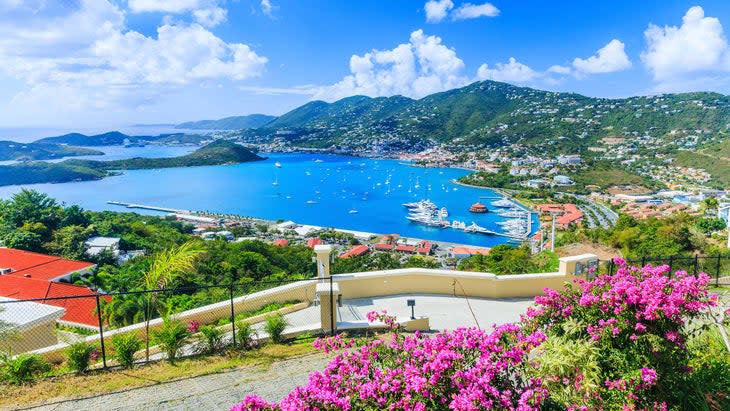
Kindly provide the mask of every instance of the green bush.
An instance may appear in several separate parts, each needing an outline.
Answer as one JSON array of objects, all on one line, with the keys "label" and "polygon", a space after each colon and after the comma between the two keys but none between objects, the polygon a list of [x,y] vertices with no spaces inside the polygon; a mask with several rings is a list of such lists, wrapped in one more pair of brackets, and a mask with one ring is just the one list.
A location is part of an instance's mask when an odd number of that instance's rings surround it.
[{"label": "green bush", "polygon": [[167,356],[168,361],[174,362],[180,350],[188,340],[190,336],[186,326],[182,322],[168,318],[163,318],[163,324],[160,330],[152,332],[152,338],[154,342],[160,346],[160,348]]},{"label": "green bush", "polygon": [[67,364],[69,369],[79,374],[86,372],[88,370],[90,359],[91,361],[92,356],[96,351],[95,347],[92,345],[83,341],[81,341],[70,345],[67,351]]},{"label": "green bush", "polygon": [[253,347],[254,343],[254,338],[256,333],[252,325],[247,322],[243,321],[236,322],[236,333],[237,341],[239,345],[242,349],[249,349]]},{"label": "green bush", "polygon": [[220,350],[224,347],[223,338],[223,331],[213,325],[206,325],[199,328],[198,344],[200,351],[208,353],[214,353]]},{"label": "green bush", "polygon": [[282,315],[279,314],[268,317],[265,322],[264,329],[269,335],[273,343],[279,343],[283,340],[282,335],[286,327],[289,325],[288,322]]},{"label": "green bush", "polygon": [[128,334],[120,334],[114,335],[111,339],[113,350],[112,357],[122,366],[128,368],[134,366],[134,354],[142,348],[143,342],[136,334],[130,333]]},{"label": "green bush", "polygon": [[20,384],[32,381],[46,374],[51,370],[51,366],[40,356],[35,354],[21,354],[14,358],[8,355],[3,358],[2,370],[1,374],[2,380],[14,384]]}]

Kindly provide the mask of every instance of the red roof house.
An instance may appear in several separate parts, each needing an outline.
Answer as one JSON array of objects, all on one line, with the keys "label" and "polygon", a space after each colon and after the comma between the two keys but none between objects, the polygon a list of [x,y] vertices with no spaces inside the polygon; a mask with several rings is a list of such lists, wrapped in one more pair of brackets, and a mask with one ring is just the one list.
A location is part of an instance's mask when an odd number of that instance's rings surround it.
[{"label": "red roof house", "polygon": [[359,256],[365,254],[370,251],[369,247],[366,245],[357,245],[352,248],[346,252],[340,255],[340,258],[349,258]]},{"label": "red roof house", "polygon": [[319,245],[323,244],[322,240],[320,238],[316,237],[312,238],[309,238],[307,241],[307,247],[312,248],[313,248],[317,245]]},{"label": "red roof house", "polygon": [[[68,281],[73,273],[89,274],[96,265],[92,263],[64,259],[59,257],[8,248],[0,248],[0,296],[18,299],[33,299],[58,298],[39,302],[46,304],[62,307],[67,310],[60,320],[84,326],[98,326],[98,319],[96,315],[96,305],[95,292],[87,287],[58,282],[63,280]],[[104,296],[107,301],[110,297]]]},{"label": "red roof house", "polygon": [[288,246],[289,242],[288,240],[284,239],[278,239],[273,242],[273,244],[276,246]]}]

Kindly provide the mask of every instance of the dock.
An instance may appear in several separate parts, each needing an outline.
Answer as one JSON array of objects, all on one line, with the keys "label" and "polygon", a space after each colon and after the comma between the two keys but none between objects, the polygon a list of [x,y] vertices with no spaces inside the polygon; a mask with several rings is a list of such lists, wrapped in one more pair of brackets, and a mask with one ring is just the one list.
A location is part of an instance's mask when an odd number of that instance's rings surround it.
[{"label": "dock", "polygon": [[120,206],[133,209],[142,209],[169,213],[178,214],[194,214],[192,211],[188,210],[170,208],[155,206],[139,204],[121,202],[117,201],[107,201],[107,204]]}]

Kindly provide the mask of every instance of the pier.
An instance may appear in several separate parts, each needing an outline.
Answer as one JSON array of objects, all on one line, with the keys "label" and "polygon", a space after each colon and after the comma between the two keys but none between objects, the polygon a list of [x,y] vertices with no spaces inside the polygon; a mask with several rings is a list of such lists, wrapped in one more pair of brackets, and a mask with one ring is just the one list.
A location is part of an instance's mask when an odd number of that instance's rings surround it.
[{"label": "pier", "polygon": [[178,214],[194,214],[192,211],[188,210],[170,208],[155,206],[139,204],[121,202],[117,201],[107,201],[107,204],[115,205],[133,209],[142,209],[169,213]]}]

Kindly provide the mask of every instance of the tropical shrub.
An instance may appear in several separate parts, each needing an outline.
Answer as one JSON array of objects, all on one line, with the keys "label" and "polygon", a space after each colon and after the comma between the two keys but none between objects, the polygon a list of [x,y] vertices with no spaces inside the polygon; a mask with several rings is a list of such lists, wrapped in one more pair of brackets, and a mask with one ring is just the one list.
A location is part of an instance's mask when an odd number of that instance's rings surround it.
[{"label": "tropical shrub", "polygon": [[[667,267],[628,267],[622,260],[617,260],[618,269],[615,275],[601,275],[592,280],[578,280],[561,291],[546,290],[545,295],[537,297],[519,323],[495,326],[491,333],[469,327],[430,336],[401,334],[393,317],[370,312],[367,319],[383,321],[394,329],[389,341],[374,339],[358,347],[338,336],[316,341],[315,346],[326,352],[336,351],[337,355],[323,371],[311,374],[307,385],[296,389],[277,404],[270,404],[255,396],[248,396],[232,410],[367,410],[384,409],[429,410],[615,410],[722,409],[717,407],[730,391],[727,357],[707,356],[696,364],[715,364],[711,370],[696,370],[692,352],[687,346],[694,333],[702,331],[703,317],[716,303],[716,297],[707,292],[708,277],[704,274],[694,277],[681,272],[669,279]],[[700,385],[706,379],[713,379],[710,393]]]},{"label": "tropical shrub", "polygon": [[128,368],[132,367],[135,361],[134,354],[142,348],[143,344],[142,340],[134,333],[129,333],[127,334],[119,334],[115,335],[111,338],[112,346],[113,346],[112,357],[122,366]]},{"label": "tropical shrub", "polygon": [[152,338],[155,343],[159,345],[161,350],[166,354],[166,357],[169,362],[174,362],[176,359],[181,349],[187,342],[190,336],[190,334],[185,324],[179,321],[166,317],[163,320],[163,326],[158,330],[152,332]]},{"label": "tropical shrub", "polygon": [[244,321],[240,321],[235,324],[236,326],[236,333],[237,341],[239,345],[242,349],[250,349],[255,345],[255,341],[256,331],[250,323]]},{"label": "tropical shrub", "polygon": [[67,350],[67,364],[70,370],[80,374],[86,372],[89,366],[90,360],[98,358],[98,352],[94,346],[83,341],[82,341],[71,344]]},{"label": "tropical shrub", "polygon": [[283,333],[286,327],[289,325],[287,320],[280,314],[277,314],[266,318],[264,326],[265,331],[269,334],[270,338],[273,343],[280,343],[283,339]]},{"label": "tropical shrub", "polygon": [[220,350],[224,347],[223,338],[223,331],[215,326],[213,325],[207,325],[199,327],[198,332],[200,333],[198,337],[198,347],[201,352],[210,353],[214,353]]},{"label": "tropical shrub", "polygon": [[3,381],[13,384],[21,384],[30,382],[42,376],[50,371],[51,367],[41,356],[34,354],[24,354],[13,357],[9,355],[4,355],[2,359],[2,367],[0,370],[0,376]]}]

